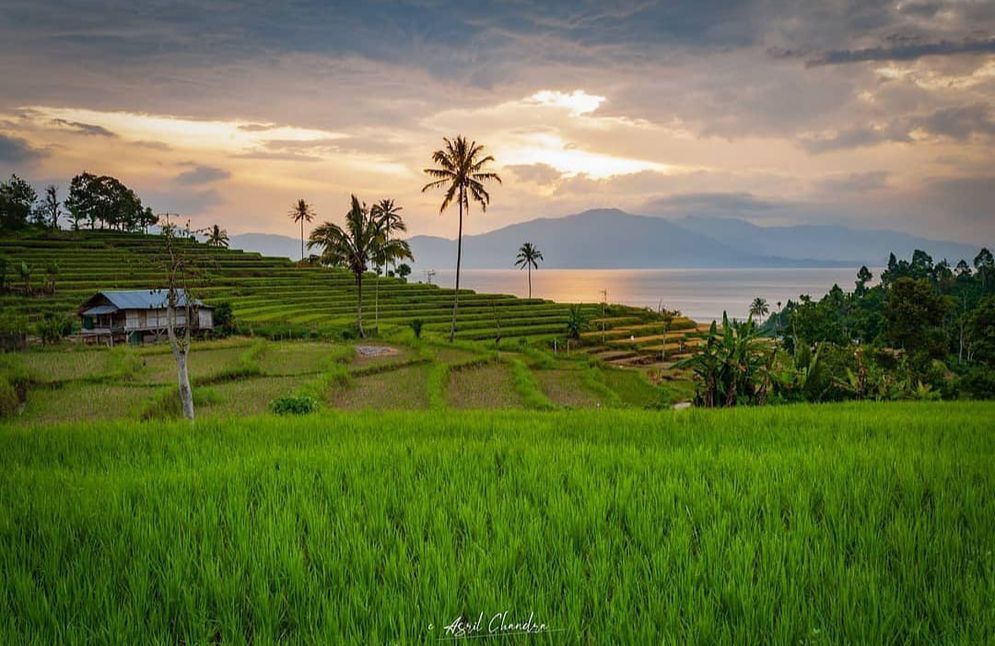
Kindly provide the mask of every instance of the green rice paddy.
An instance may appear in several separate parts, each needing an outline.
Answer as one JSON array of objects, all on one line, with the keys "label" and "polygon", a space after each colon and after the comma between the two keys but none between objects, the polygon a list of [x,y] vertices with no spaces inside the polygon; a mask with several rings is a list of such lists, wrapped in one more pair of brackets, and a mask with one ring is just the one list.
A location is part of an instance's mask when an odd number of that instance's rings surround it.
[{"label": "green rice paddy", "polygon": [[980,403],[908,403],[785,407],[720,411],[412,412],[323,413],[305,418],[263,417],[181,423],[94,423],[54,426],[0,426],[0,643],[180,643],[231,642],[416,643],[437,641],[454,618],[509,612],[521,620],[530,615],[556,632],[518,637],[520,643],[990,643],[995,636],[995,433],[995,405]]}]

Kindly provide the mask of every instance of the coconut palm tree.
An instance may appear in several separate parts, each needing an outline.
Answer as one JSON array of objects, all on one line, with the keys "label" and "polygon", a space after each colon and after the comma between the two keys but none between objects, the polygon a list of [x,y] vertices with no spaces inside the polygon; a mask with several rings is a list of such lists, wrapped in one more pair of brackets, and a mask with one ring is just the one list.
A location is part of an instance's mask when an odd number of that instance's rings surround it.
[{"label": "coconut palm tree", "polygon": [[301,232],[301,260],[303,261],[305,257],[304,252],[304,224],[312,222],[316,214],[311,205],[303,199],[299,199],[292,207],[288,215],[294,222],[300,224]]},{"label": "coconut palm tree", "polygon": [[374,251],[372,257],[376,267],[375,314],[375,327],[379,331],[379,280],[382,269],[388,265],[404,259],[414,260],[407,242],[393,236],[397,232],[405,232],[407,229],[400,212],[404,207],[397,206],[392,199],[382,199],[370,208],[370,217],[375,223],[377,231],[377,237]]},{"label": "coconut palm tree", "polygon": [[219,225],[215,224],[208,231],[206,243],[209,246],[221,248],[229,248],[229,238],[226,230],[219,227]]},{"label": "coconut palm tree", "polygon": [[750,316],[755,318],[760,319],[767,315],[770,311],[769,305],[765,299],[760,297],[756,297],[751,304],[749,312]]},{"label": "coconut palm tree", "polygon": [[515,266],[528,271],[528,290],[529,298],[532,299],[532,293],[531,272],[533,268],[538,269],[538,263],[543,260],[542,253],[530,242],[524,242],[520,248],[516,257]]},{"label": "coconut palm tree", "polygon": [[486,211],[490,197],[484,186],[484,182],[495,180],[501,184],[501,178],[495,173],[484,170],[485,166],[495,161],[491,155],[484,155],[484,146],[473,141],[469,142],[461,135],[454,139],[444,138],[445,147],[434,152],[431,158],[437,167],[425,169],[425,173],[435,179],[423,187],[422,191],[438,188],[446,189],[440,209],[440,215],[455,199],[459,209],[459,222],[455,287],[450,342],[454,341],[459,297],[462,233],[464,212],[469,210],[470,199],[480,204],[482,211]]},{"label": "coconut palm tree", "polygon": [[352,195],[350,208],[345,217],[345,227],[326,221],[311,232],[307,248],[322,247],[320,259],[323,264],[344,267],[350,270],[354,275],[357,287],[357,326],[360,337],[365,337],[362,314],[362,298],[363,276],[374,257],[379,233],[375,220],[370,217],[366,205],[361,203],[356,196]]}]

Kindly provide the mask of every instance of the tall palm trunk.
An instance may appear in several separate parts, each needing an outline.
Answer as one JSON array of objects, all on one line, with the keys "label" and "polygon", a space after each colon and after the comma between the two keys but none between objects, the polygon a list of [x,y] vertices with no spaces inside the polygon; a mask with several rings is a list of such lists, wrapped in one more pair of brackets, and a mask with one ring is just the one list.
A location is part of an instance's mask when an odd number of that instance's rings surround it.
[{"label": "tall palm trunk", "polygon": [[528,267],[528,289],[529,299],[531,300],[532,296],[532,292],[531,273],[532,269],[530,264]]},{"label": "tall palm trunk", "polygon": [[462,230],[463,218],[464,190],[461,186],[459,198],[459,221],[458,234],[457,257],[454,300],[451,330],[449,338],[450,343],[454,341],[455,335],[459,295],[461,256]]},{"label": "tall palm trunk", "polygon": [[363,298],[362,283],[362,275],[361,273],[356,276],[357,286],[357,313],[358,333],[361,338],[365,338],[365,333],[363,328],[362,303]]},{"label": "tall palm trunk", "polygon": [[301,259],[303,262],[304,258],[304,222],[302,218],[301,223]]},{"label": "tall palm trunk", "polygon": [[379,336],[379,284],[381,267],[377,267],[377,272],[375,284],[375,334]]}]

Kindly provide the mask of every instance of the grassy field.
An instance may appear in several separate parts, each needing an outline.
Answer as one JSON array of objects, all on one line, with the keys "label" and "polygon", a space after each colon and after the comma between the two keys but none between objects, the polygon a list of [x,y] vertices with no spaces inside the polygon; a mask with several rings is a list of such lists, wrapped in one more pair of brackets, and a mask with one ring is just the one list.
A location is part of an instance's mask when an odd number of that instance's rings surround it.
[{"label": "grassy field", "polygon": [[[391,342],[379,340],[363,344],[391,348],[389,356],[364,356],[356,351],[356,342],[278,341],[240,337],[195,343],[188,363],[197,401],[197,417],[229,418],[264,413],[272,400],[310,389],[327,407],[341,409],[408,409],[448,408],[469,409],[527,408],[534,409],[620,407],[663,408],[683,394],[666,384],[660,388],[649,381],[643,371],[604,366],[583,353],[554,354],[539,346],[506,341],[500,348],[492,343],[462,341],[456,344],[417,341],[409,334]],[[96,421],[165,419],[179,414],[178,408],[161,405],[176,388],[175,362],[166,345],[109,347],[69,345],[55,348],[38,347],[0,357],[0,378],[22,370],[31,376],[25,402],[7,418],[20,424]]]},{"label": "grassy field", "polygon": [[979,403],[805,406],[707,411],[466,412],[332,413],[303,418],[159,424],[101,423],[53,427],[0,425],[0,643],[194,643],[290,640],[332,643],[407,643],[437,640],[452,619],[510,611],[510,618],[533,616],[556,632],[521,639],[522,643],[990,643],[995,637],[995,430],[995,405]]}]

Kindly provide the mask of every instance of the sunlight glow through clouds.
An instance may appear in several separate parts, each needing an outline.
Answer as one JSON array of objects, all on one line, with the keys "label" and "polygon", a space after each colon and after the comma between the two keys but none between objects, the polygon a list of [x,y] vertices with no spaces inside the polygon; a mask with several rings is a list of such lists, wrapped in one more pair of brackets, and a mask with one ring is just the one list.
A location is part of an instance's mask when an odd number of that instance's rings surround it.
[{"label": "sunlight glow through clouds", "polygon": [[241,121],[195,120],[172,116],[153,115],[124,112],[105,112],[83,109],[33,106],[22,109],[37,121],[45,120],[55,123],[60,120],[90,124],[102,127],[127,140],[138,141],[161,141],[178,148],[239,152],[248,152],[262,148],[270,141],[293,141],[297,142],[320,141],[346,138],[344,134],[320,130],[252,123]]},{"label": "sunlight glow through clouds", "polygon": [[514,136],[510,141],[494,146],[496,153],[503,164],[518,165],[545,164],[554,168],[567,176],[585,175],[593,179],[602,179],[616,175],[630,174],[648,170],[667,172],[671,168],[666,165],[648,161],[620,157],[587,151],[574,147],[557,135],[548,133],[530,133]]},{"label": "sunlight glow through clouds", "polygon": [[486,142],[501,165],[520,165],[543,164],[553,168],[566,177],[585,175],[593,180],[647,171],[667,172],[675,169],[671,166],[648,160],[618,155],[585,142],[589,133],[627,132],[630,137],[633,130],[654,129],[654,125],[614,116],[600,116],[594,114],[607,99],[579,89],[568,92],[544,89],[522,98],[473,109],[450,109],[437,113],[425,122],[426,126],[441,133],[452,131],[480,133],[476,139]]},{"label": "sunlight glow through clouds", "polygon": [[572,116],[578,116],[594,112],[605,101],[605,97],[588,94],[582,90],[575,90],[569,94],[557,91],[547,90],[542,90],[529,97],[526,102],[530,101],[542,105],[567,108]]}]

